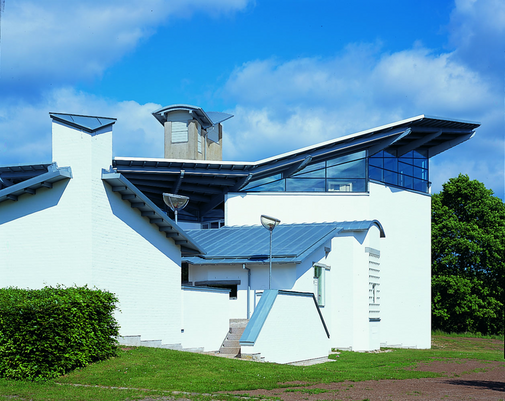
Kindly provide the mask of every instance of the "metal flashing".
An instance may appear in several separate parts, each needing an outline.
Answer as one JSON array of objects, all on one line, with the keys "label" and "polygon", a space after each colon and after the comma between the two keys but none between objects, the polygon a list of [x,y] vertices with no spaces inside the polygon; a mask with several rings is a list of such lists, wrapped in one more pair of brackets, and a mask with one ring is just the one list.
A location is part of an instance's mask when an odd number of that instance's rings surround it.
[{"label": "metal flashing", "polygon": [[116,122],[116,118],[101,117],[62,113],[56,113],[50,112],[49,114],[52,119],[65,125],[68,125],[74,128],[82,129],[86,132],[90,133],[94,133],[103,128],[108,126],[112,126]]},{"label": "metal flashing", "polygon": [[379,229],[380,233],[380,238],[386,238],[385,232],[381,223],[377,220],[367,220],[365,221],[360,221],[346,222],[342,223],[343,225],[342,232],[351,231],[368,231],[371,227],[375,225]]},{"label": "metal flashing", "polygon": [[272,308],[279,291],[280,290],[264,290],[259,302],[256,306],[255,310],[244,331],[239,341],[240,345],[254,345],[269,314]]}]

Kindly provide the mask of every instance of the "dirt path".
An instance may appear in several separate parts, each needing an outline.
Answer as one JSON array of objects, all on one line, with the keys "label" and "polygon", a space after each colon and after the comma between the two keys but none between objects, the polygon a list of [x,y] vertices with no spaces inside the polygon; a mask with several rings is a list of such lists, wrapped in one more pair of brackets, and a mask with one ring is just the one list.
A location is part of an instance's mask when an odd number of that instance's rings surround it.
[{"label": "dirt path", "polygon": [[261,396],[276,397],[288,401],[343,400],[347,401],[378,400],[404,401],[413,400],[505,400],[505,362],[495,362],[468,360],[457,360],[459,361],[444,362],[436,361],[420,365],[417,370],[443,373],[444,377],[434,378],[399,380],[389,380],[319,384],[302,388],[298,387],[289,389],[259,390],[246,391],[251,396]]}]

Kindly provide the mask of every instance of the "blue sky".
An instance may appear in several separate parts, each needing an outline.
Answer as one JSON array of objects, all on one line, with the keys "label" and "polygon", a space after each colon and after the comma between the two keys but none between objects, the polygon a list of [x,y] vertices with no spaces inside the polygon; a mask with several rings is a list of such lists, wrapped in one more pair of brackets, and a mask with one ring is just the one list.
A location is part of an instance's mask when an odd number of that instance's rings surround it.
[{"label": "blue sky", "polygon": [[504,199],[504,151],[505,3],[501,0],[473,0],[408,2],[403,0],[310,1],[284,0],[152,0],[48,1],[6,0],[1,14],[0,71],[0,165],[46,162],[51,161],[51,127],[48,112],[87,114],[118,118],[114,131],[114,152],[116,156],[163,157],[163,129],[150,113],[158,108],[176,103],[192,104],[207,110],[233,113],[235,117],[225,123],[224,158],[228,160],[256,160],[420,114],[481,122],[481,126],[472,140],[431,159],[432,192],[438,192],[445,181],[461,172],[481,181]]}]

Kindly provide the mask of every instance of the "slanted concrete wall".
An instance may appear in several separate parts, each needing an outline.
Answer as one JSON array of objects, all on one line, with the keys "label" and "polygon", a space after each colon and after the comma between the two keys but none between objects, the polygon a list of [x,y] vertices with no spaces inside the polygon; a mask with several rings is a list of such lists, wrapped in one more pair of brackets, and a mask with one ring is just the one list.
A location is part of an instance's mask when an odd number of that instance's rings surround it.
[{"label": "slanted concrete wall", "polygon": [[[240,341],[242,354],[255,354],[260,353],[268,362],[287,363],[311,359],[327,357],[330,351],[330,343],[312,294],[302,293],[291,293],[274,290],[266,290],[263,294],[262,298]],[[264,301],[272,297],[272,293],[277,293],[272,303]]]},{"label": "slanted concrete wall", "polygon": [[199,287],[182,287],[182,297],[183,309],[182,318],[182,328],[183,332],[181,336],[182,346],[185,348],[202,348],[206,351],[218,351],[229,330],[229,290]]}]

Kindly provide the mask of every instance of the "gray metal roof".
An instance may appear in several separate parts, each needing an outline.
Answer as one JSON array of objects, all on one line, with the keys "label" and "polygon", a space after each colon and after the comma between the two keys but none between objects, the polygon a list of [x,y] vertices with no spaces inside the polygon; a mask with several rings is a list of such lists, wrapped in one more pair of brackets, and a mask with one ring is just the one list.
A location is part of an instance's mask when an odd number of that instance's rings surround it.
[{"label": "gray metal roof", "polygon": [[161,206],[163,192],[177,193],[190,197],[190,202],[185,212],[197,221],[214,209],[222,210],[225,193],[237,192],[249,182],[276,174],[282,174],[284,178],[289,177],[301,168],[306,163],[316,163],[355,152],[366,150],[370,156],[382,150],[387,150],[400,156],[414,150],[423,151],[432,157],[471,138],[479,123],[439,118],[422,115],[335,139],[255,162],[218,162],[187,160],[134,158],[116,157],[113,161],[113,165],[117,170],[125,175],[157,204]]},{"label": "gray metal roof", "polygon": [[[0,167],[0,178],[2,185],[0,191],[0,203],[6,201],[17,201],[20,196],[25,195],[35,195],[40,188],[52,188],[54,183],[65,179],[72,178],[71,167],[64,167],[58,168],[56,163],[48,165],[17,166],[5,167]],[[12,183],[12,180],[20,175],[23,176],[26,174],[35,175],[30,178],[25,178],[16,183]],[[11,177],[10,181],[4,177]]]},{"label": "gray metal roof", "polygon": [[113,171],[102,170],[102,179],[112,187],[112,191],[120,194],[122,199],[129,202],[132,208],[138,209],[143,217],[149,218],[149,223],[158,226],[160,232],[164,232],[167,238],[172,238],[176,244],[181,246],[181,253],[184,255],[192,255],[205,253],[204,248],[187,233],[182,229],[126,178],[122,175]]},{"label": "gray metal roof", "polygon": [[[207,250],[206,254],[198,257],[187,257],[182,259],[191,264],[241,264],[268,263],[270,234],[262,225],[258,226],[226,226],[219,229],[203,230],[188,230],[187,232]],[[275,228],[273,234],[272,259],[273,263],[300,263],[313,252],[327,241],[342,232],[355,231],[367,231],[371,226],[375,225],[380,229],[381,238],[385,236],[382,226],[377,220],[368,220],[366,221],[358,221],[323,223],[281,224]]]},{"label": "gray metal roof", "polygon": [[48,172],[48,167],[51,166],[51,163],[44,163],[42,164],[16,165],[6,166],[0,166],[0,190],[10,186],[35,177]]},{"label": "gray metal roof", "polygon": [[52,119],[61,123],[71,126],[75,128],[81,129],[89,133],[92,133],[104,127],[112,125],[116,122],[116,118],[101,117],[80,115],[75,114],[57,113],[50,112],[49,114]]},{"label": "gray metal roof", "polygon": [[231,114],[220,112],[207,112],[207,114],[210,118],[212,121],[214,125],[220,123],[221,123],[233,117],[233,115]]}]

